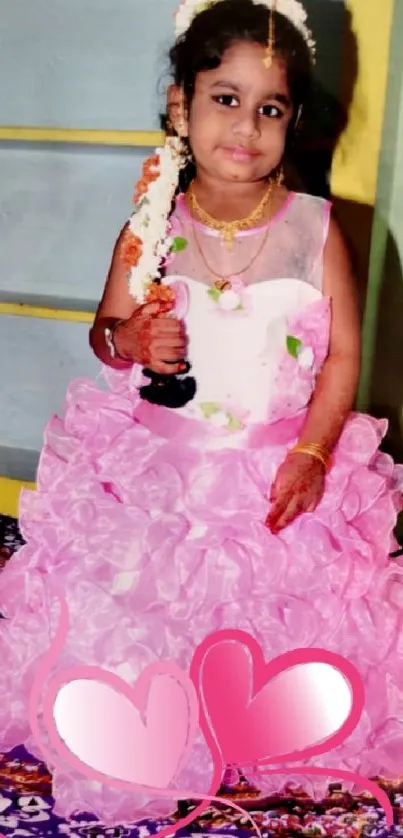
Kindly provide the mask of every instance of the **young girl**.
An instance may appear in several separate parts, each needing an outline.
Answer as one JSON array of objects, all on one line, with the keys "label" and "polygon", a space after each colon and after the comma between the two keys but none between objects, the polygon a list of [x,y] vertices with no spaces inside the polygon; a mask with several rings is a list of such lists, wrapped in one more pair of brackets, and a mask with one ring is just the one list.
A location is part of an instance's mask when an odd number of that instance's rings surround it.
[{"label": "young girl", "polygon": [[[355,732],[335,751],[310,763],[372,775],[401,773],[403,739],[401,570],[389,561],[397,508],[398,472],[389,458],[377,452],[386,424],[351,412],[359,373],[360,338],[354,284],[344,243],[326,201],[288,191],[282,178],[309,97],[313,46],[298,0],[278,0],[276,12],[252,0],[219,0],[208,4],[185,0],[176,18],[177,40],[171,54],[174,83],[168,91],[167,142],[146,164],[135,194],[136,211],[117,241],[103,297],[91,333],[91,346],[106,368],[107,391],[86,380],[72,383],[63,420],[54,418],[47,429],[35,493],[22,494],[21,523],[27,543],[1,575],[1,653],[2,667],[1,736],[3,749],[22,742],[38,753],[29,731],[27,707],[35,672],[58,627],[55,586],[63,592],[69,609],[69,635],[56,668],[74,664],[99,665],[133,683],[151,661],[174,661],[187,672],[196,647],[215,629],[243,629],[260,643],[267,660],[294,648],[318,646],[345,656],[358,668],[366,687],[365,711]],[[78,771],[55,769],[54,792],[58,813],[93,810],[104,819],[131,818],[145,805],[150,813],[171,809],[172,800],[158,805],[86,780]],[[212,774],[211,757],[200,733],[177,786],[206,792]],[[282,787],[281,770],[270,788]]]}]

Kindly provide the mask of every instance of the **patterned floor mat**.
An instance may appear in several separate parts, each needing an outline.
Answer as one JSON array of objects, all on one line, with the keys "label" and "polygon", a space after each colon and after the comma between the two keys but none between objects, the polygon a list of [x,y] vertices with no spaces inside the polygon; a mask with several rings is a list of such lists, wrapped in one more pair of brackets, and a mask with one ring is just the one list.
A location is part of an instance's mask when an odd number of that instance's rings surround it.
[{"label": "patterned floor mat", "polygon": [[[222,789],[222,794],[242,805],[246,806],[264,838],[279,836],[330,836],[337,838],[365,836],[380,838],[389,835],[403,836],[403,777],[398,783],[379,782],[387,791],[394,808],[396,825],[390,830],[386,829],[383,811],[369,795],[353,796],[343,790],[339,784],[332,784],[326,799],[316,803],[300,790],[294,788],[275,798],[263,800],[256,789],[250,789],[241,778],[236,786]],[[9,838],[51,838],[66,836],[81,838],[145,838],[155,835],[164,826],[174,825],[177,815],[163,821],[144,820],[133,824],[122,824],[111,827],[104,826],[88,813],[78,813],[68,822],[54,815],[51,791],[51,777],[44,764],[38,762],[21,747],[5,755],[0,755],[0,835]],[[250,838],[255,833],[249,819],[227,808],[211,807],[188,828],[178,831],[177,836],[234,836],[238,838]]]},{"label": "patterned floor mat", "polygon": [[[279,836],[331,836],[335,838],[383,838],[387,836],[403,836],[403,776],[395,781],[377,780],[387,792],[394,808],[395,826],[390,830],[386,827],[384,814],[378,803],[367,794],[353,796],[343,790],[340,784],[332,784],[326,797],[320,803],[312,800],[299,789],[290,787],[283,795],[264,800],[257,789],[250,788],[241,778],[237,784],[222,790],[222,795],[247,808],[264,838]],[[112,827],[105,827],[89,813],[79,813],[68,822],[56,816],[53,807],[51,776],[45,765],[33,758],[20,746],[8,754],[0,755],[0,838],[94,838],[147,838],[156,834],[165,826],[175,825],[175,818],[159,822],[146,820],[132,824],[123,824]],[[231,836],[238,838],[251,838],[255,833],[249,820],[227,808],[211,807],[188,828],[178,831],[178,837]],[[17,522],[13,519],[0,516],[0,569],[23,543]]]},{"label": "patterned floor mat", "polygon": [[23,545],[24,543],[23,539],[18,527],[18,522],[12,518],[0,515],[0,570],[4,565],[5,563],[19,547]]}]

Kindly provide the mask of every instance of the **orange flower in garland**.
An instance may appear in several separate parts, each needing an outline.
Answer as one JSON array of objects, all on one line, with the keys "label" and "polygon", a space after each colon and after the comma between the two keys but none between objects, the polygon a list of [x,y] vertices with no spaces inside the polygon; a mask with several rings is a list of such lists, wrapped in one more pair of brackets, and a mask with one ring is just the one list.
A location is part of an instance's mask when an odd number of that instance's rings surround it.
[{"label": "orange flower in garland", "polygon": [[144,161],[142,169],[142,174],[136,185],[132,203],[137,204],[145,194],[146,194],[151,183],[158,179],[160,172],[159,166],[160,162],[159,154],[153,154],[151,157]]},{"label": "orange flower in garland", "polygon": [[175,294],[172,288],[165,285],[154,282],[150,286],[147,292],[145,299],[146,303],[159,302],[165,303],[173,305],[175,299]]},{"label": "orange flower in garland", "polygon": [[130,294],[139,302],[143,302],[145,294],[152,281],[161,277],[162,269],[171,252],[172,240],[169,229],[169,218],[174,197],[178,186],[179,174],[184,164],[183,144],[179,137],[166,137],[164,145],[144,163],[142,177],[136,188],[135,198],[138,202],[133,211],[128,225],[129,232],[135,237],[135,243],[131,238],[126,248],[126,260],[130,265],[130,274],[128,278]]},{"label": "orange flower in garland", "polygon": [[125,266],[130,269],[136,267],[143,253],[143,242],[138,236],[134,235],[128,230],[127,230],[124,236],[122,251],[122,256]]}]

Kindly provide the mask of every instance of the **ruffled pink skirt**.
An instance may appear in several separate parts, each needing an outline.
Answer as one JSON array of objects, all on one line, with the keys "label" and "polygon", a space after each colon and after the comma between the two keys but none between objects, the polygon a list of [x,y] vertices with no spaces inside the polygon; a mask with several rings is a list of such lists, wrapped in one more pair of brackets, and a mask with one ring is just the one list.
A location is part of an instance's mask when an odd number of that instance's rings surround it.
[{"label": "ruffled pink skirt", "polygon": [[[58,610],[54,595],[56,582],[69,607],[70,631],[57,667],[75,664],[100,665],[133,683],[147,664],[164,658],[188,670],[195,648],[208,634],[221,628],[241,628],[259,640],[267,659],[294,648],[318,646],[345,656],[357,667],[366,685],[366,709],[355,731],[341,747],[310,764],[357,771],[366,776],[403,773],[403,571],[389,559],[398,504],[399,470],[378,449],[386,424],[355,414],[345,428],[328,481],[326,494],[316,513],[305,515],[276,537],[263,526],[268,509],[267,492],[287,447],[278,443],[260,448],[214,450],[154,433],[133,419],[136,401],[123,376],[110,375],[113,391],[102,390],[90,382],[75,382],[69,389],[64,420],[53,419],[47,429],[35,493],[24,491],[21,502],[21,529],[27,542],[0,575],[0,608],[7,619],[0,622],[0,744],[4,749],[22,743],[38,755],[28,722],[28,701],[36,669],[56,630]],[[155,814],[173,810],[173,800],[156,802],[89,781],[78,772],[58,767],[53,772],[57,813],[67,815],[78,810],[92,811],[105,820],[130,819],[144,812]],[[200,735],[177,781],[179,787],[205,792],[212,774],[210,753]],[[267,780],[267,789],[282,786],[281,769],[278,778]]]}]

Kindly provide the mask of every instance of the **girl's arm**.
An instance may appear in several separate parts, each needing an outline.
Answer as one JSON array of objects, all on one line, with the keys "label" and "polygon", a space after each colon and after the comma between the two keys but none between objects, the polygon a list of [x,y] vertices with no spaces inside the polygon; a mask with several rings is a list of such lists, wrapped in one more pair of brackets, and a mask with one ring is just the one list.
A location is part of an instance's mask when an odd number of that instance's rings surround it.
[{"label": "girl's arm", "polygon": [[[299,445],[317,444],[331,452],[336,444],[354,404],[360,369],[360,331],[358,307],[354,282],[347,250],[337,224],[332,220],[324,253],[324,295],[331,297],[332,319],[328,357],[319,376],[299,441]],[[325,469],[320,461],[305,453],[291,451],[279,469],[271,488],[270,497],[271,506],[266,523],[273,533],[277,533],[304,512],[313,512],[323,496],[325,485]]]},{"label": "girl's arm", "polygon": [[346,420],[354,405],[360,369],[361,341],[359,311],[355,284],[347,249],[337,224],[332,219],[324,254],[324,294],[331,298],[332,316],[329,351],[328,357],[318,378],[303,430],[299,440],[299,444],[316,443],[331,451],[337,443]]},{"label": "girl's arm", "polygon": [[[149,303],[145,305],[138,305],[129,292],[127,277],[128,270],[123,257],[124,240],[128,224],[121,232],[114,249],[112,260],[103,295],[96,314],[89,338],[91,347],[95,355],[105,364],[116,369],[128,369],[134,362],[148,367],[154,371],[163,374],[176,374],[184,369],[183,359],[186,355],[186,338],[184,324],[178,321],[175,317],[167,316],[168,310],[162,302]],[[105,334],[106,329],[113,330],[113,343],[117,354],[112,358]]]},{"label": "girl's arm", "polygon": [[116,242],[102,298],[98,307],[93,325],[91,329],[89,338],[91,347],[95,355],[105,364],[117,369],[121,369],[129,366],[131,362],[129,358],[125,361],[116,357],[112,359],[105,337],[105,329],[112,329],[117,322],[129,320],[137,308],[135,301],[129,293],[127,278],[127,271],[122,254],[125,235],[128,225],[124,226]]}]

